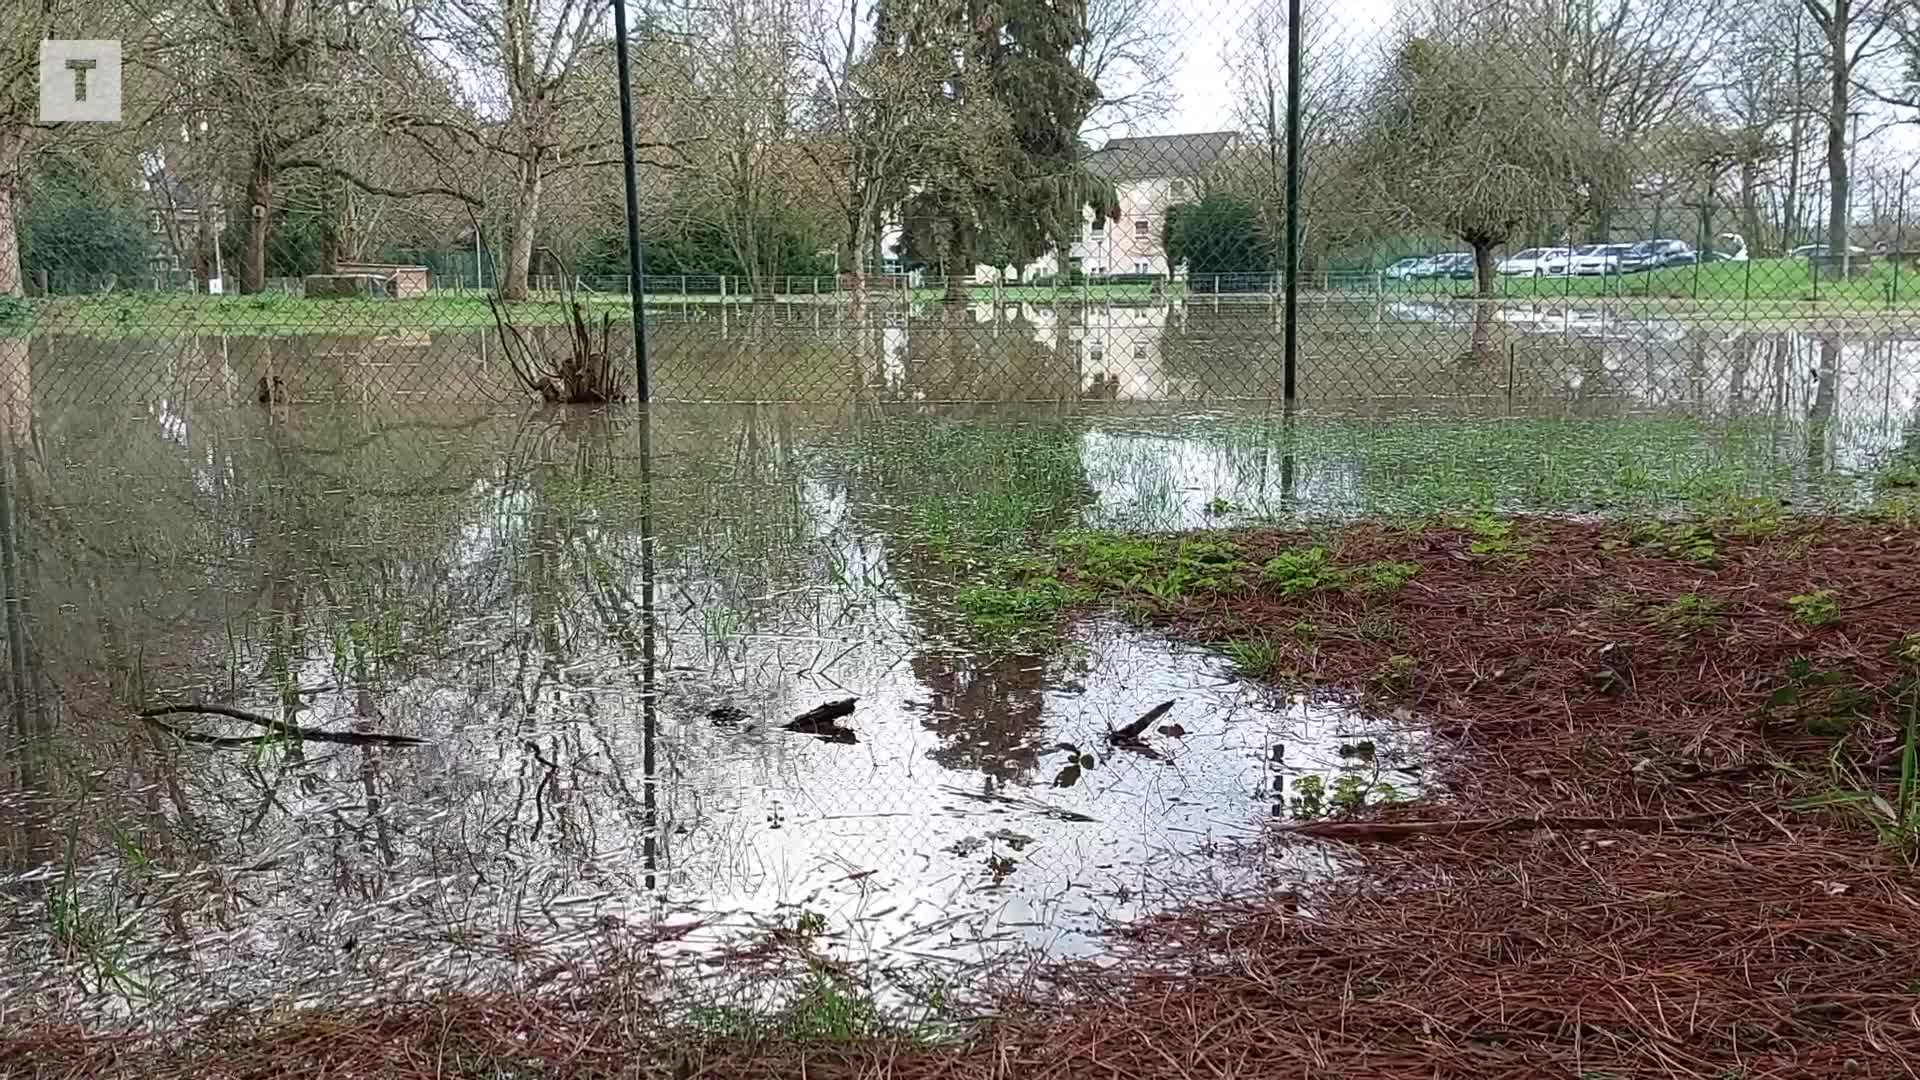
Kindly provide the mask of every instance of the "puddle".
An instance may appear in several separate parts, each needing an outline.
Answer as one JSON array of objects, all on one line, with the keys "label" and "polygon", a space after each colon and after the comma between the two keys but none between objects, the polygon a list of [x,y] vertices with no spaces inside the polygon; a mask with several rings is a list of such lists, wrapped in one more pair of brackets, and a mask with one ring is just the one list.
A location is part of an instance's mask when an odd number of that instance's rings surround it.
[{"label": "puddle", "polygon": [[[527,985],[611,937],[642,941],[666,931],[692,953],[777,929],[813,933],[837,955],[962,966],[1014,954],[1099,956],[1102,927],[1201,891],[1326,873],[1325,852],[1289,844],[1256,861],[1220,858],[1229,847],[1260,844],[1266,822],[1336,800],[1416,791],[1417,748],[1379,719],[1238,682],[1219,657],[1104,620],[1075,625],[1046,657],[985,655],[968,647],[951,599],[971,564],[928,554],[955,530],[1012,540],[1078,524],[1155,528],[1239,522],[1280,512],[1317,490],[1334,509],[1378,498],[1416,450],[1336,425],[1300,439],[1289,491],[1252,419],[1191,419],[1186,435],[1165,425],[1056,416],[1018,425],[756,409],[660,412],[644,482],[634,424],[486,416],[319,414],[271,425],[258,413],[163,402],[142,417],[50,415],[0,472],[0,498],[18,542],[0,549],[21,599],[11,606],[0,821],[0,992],[17,1008],[146,1016],[271,999],[346,1000],[459,986]],[[370,730],[425,739],[412,749],[275,742],[235,749],[180,744],[130,719],[128,705],[198,697],[325,731]],[[781,727],[807,710],[850,697],[857,703],[823,738]],[[1495,481],[1518,500],[1547,497],[1538,456]],[[1462,463],[1520,445],[1503,435],[1454,433]],[[1171,700],[1134,749],[1114,746],[1107,735]],[[1758,486],[1795,473],[1764,459],[1739,477]],[[195,730],[232,737],[258,730],[187,718]]]}]

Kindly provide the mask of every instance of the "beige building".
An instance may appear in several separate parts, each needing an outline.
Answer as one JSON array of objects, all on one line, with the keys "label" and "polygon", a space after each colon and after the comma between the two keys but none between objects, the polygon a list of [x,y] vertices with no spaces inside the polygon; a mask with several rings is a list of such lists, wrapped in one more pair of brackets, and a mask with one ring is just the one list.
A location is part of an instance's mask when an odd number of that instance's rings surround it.
[{"label": "beige building", "polygon": [[[1218,165],[1237,148],[1241,136],[1235,132],[1204,133],[1114,138],[1090,157],[1090,169],[1114,183],[1120,211],[1117,220],[1096,217],[1091,211],[1084,211],[1081,233],[1069,250],[1073,261],[1091,277],[1138,274],[1177,277],[1181,268],[1169,266],[1162,240],[1168,207],[1197,199]],[[1021,280],[1058,273],[1054,256],[1045,256],[1022,269]],[[1013,269],[983,266],[976,267],[975,281],[1013,280]]]}]

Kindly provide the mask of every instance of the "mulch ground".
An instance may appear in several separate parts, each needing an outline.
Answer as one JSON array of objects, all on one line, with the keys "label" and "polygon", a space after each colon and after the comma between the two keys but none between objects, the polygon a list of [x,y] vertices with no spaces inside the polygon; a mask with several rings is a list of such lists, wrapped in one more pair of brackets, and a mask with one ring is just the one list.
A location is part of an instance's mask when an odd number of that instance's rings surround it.
[{"label": "mulch ground", "polygon": [[1120,932],[1118,966],[1054,971],[1046,992],[1015,1000],[964,1042],[940,1045],[897,1039],[803,1046],[778,1039],[663,1046],[642,1005],[610,990],[537,1001],[459,998],[175,1036],[167,1045],[41,1032],[0,1043],[0,1075],[499,1077],[503,1076],[920,1077],[1764,1078],[1920,1076],[1920,881],[1902,849],[1856,809],[1811,809],[1806,801],[1848,787],[1897,803],[1901,738],[1918,658],[1901,653],[1920,631],[1920,531],[1854,519],[1634,535],[1625,525],[1525,520],[1495,540],[1465,527],[1361,527],[1315,536],[1255,532],[1234,537],[1250,561],[1321,543],[1341,568],[1397,559],[1420,569],[1390,596],[1355,587],[1192,596],[1155,616],[1173,635],[1211,641],[1261,635],[1278,644],[1282,668],[1331,688],[1365,688],[1381,707],[1433,732],[1431,787],[1422,799],[1336,820],[1324,832],[1352,845],[1356,872],[1306,894],[1171,913]]}]

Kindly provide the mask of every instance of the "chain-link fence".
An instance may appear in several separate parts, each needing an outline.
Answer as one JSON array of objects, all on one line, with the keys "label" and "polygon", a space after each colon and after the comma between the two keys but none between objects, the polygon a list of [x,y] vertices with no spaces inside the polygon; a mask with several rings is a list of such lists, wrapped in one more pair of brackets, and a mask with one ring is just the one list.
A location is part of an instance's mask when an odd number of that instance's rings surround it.
[{"label": "chain-link fence", "polygon": [[1281,400],[1340,410],[1484,414],[1755,413],[1911,389],[1908,328],[1920,297],[1906,219],[1916,164],[1912,15],[1893,3],[1460,2],[1304,6],[1296,24],[1283,0],[1178,12],[1155,0],[1105,0],[1026,21],[1017,7],[739,4],[641,9],[631,37],[642,289],[630,273],[607,8],[513,3],[351,9],[299,3],[266,20],[197,12],[188,25],[59,5],[10,32],[16,67],[40,37],[104,22],[128,55],[123,124],[34,127],[22,78],[0,148],[0,294],[21,395],[46,402],[249,398],[437,404],[634,395],[639,365],[627,310],[644,293],[649,397],[657,400],[844,401]]},{"label": "chain-link fence", "polygon": [[[1031,571],[1082,529],[1165,530],[1395,511],[1657,509],[1754,494],[1855,498],[1863,469],[1920,448],[1919,180],[1920,17],[1892,0],[1218,0],[716,0],[631,6],[631,127],[623,132],[611,9],[604,0],[316,0],[135,9],[71,0],[0,0],[0,569],[9,656],[0,945],[22,999],[209,1008],[277,990],[529,983],[609,927],[833,929],[915,963],[1070,937],[1149,906],[1178,862],[1317,791],[1419,790],[1418,755],[1370,715],[1319,708],[1121,622],[1068,620],[1069,586]],[[119,124],[37,123],[35,52],[42,38],[118,38],[125,60]],[[1314,646],[1310,621],[1274,655],[1235,658],[1271,675]],[[852,717],[792,732],[796,715],[852,696]],[[1218,554],[1201,540],[1176,569],[1205,578]],[[146,717],[138,710],[209,703],[228,713]],[[1109,737],[1147,716],[1149,747]],[[1395,627],[1370,621],[1352,634],[1379,645]],[[636,160],[628,219],[624,135]]]}]

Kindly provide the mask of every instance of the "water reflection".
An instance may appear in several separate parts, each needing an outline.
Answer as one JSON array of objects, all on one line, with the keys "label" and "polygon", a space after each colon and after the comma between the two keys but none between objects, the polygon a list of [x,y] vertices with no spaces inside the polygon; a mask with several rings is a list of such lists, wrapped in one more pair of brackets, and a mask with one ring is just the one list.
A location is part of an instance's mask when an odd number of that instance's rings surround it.
[{"label": "water reflection", "polygon": [[[1806,417],[1822,342],[1835,341],[1838,410],[1860,395],[1893,416],[1909,412],[1920,389],[1920,337],[1907,328],[1864,319],[1835,322],[1691,311],[1646,301],[1462,302],[1315,297],[1302,308],[1300,376],[1303,403],[1317,410],[1397,415],[1616,416],[1655,413],[1693,418]],[[854,323],[829,304],[781,302],[758,308],[655,312],[654,384],[665,399],[841,403],[1030,402],[1217,403],[1276,398],[1282,379],[1281,330],[1271,296],[1227,296],[1124,303],[877,304]],[[45,407],[168,400],[226,407],[247,403],[260,376],[282,377],[296,400],[376,409],[463,405],[519,407],[525,400],[484,327],[336,332],[184,333],[99,337],[53,331],[0,343],[15,398]],[[559,349],[558,328],[537,328],[536,344]]]},{"label": "water reflection", "polygon": [[[1084,949],[1102,918],[1138,910],[1185,856],[1250,832],[1274,799],[1270,746],[1290,741],[1299,770],[1338,769],[1326,726],[1384,737],[1368,719],[1276,699],[1235,682],[1217,662],[1113,626],[1080,627],[1075,647],[1045,661],[978,655],[959,645],[941,583],[913,565],[915,543],[883,507],[909,505],[917,494],[862,467],[840,417],[761,409],[631,418],[281,414],[165,399],[134,419],[82,410],[45,416],[0,492],[0,540],[10,568],[9,647],[4,948],[9,999],[39,1008],[70,1000],[143,1013],[170,1007],[210,1008],[287,991],[332,998],[529,979],[609,933],[700,922],[709,939],[819,911],[845,946],[958,957],[1005,945]],[[377,730],[427,739],[417,750],[278,743],[238,752],[176,743],[130,719],[140,705],[199,697],[320,730]],[[1156,739],[1155,756],[1108,752],[1103,733],[1171,696],[1187,735]],[[825,743],[779,730],[791,714],[843,695],[859,697],[856,746]],[[1056,787],[1066,742],[1093,755],[1074,784]],[[715,724],[722,703],[746,722]]]}]

